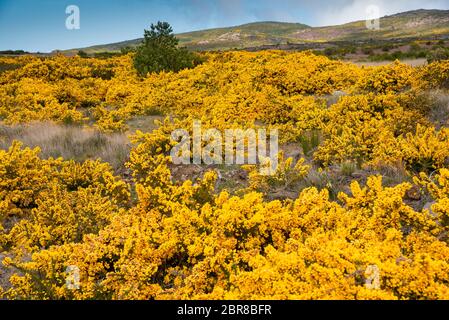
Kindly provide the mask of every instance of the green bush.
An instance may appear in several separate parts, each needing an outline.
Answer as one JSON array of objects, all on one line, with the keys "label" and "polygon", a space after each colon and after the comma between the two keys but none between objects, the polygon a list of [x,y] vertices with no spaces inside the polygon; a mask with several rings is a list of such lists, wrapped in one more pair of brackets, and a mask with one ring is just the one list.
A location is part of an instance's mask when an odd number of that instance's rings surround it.
[{"label": "green bush", "polygon": [[89,56],[85,51],[79,50],[77,54],[79,57],[84,58],[88,58]]},{"label": "green bush", "polygon": [[362,53],[366,55],[371,55],[375,52],[374,51],[373,49],[368,47],[364,47],[363,49],[362,47]]},{"label": "green bush", "polygon": [[440,48],[432,52],[427,55],[427,59],[428,63],[437,62],[443,60],[449,60],[449,51],[448,49]]},{"label": "green bush", "polygon": [[137,47],[134,59],[134,65],[139,74],[142,76],[152,72],[171,71],[177,72],[183,69],[192,68],[202,62],[200,57],[198,55],[188,51],[187,49],[178,47],[179,41],[175,36],[171,27],[167,22],[159,22],[155,25],[151,24],[150,30],[144,30],[144,39],[141,45]]}]

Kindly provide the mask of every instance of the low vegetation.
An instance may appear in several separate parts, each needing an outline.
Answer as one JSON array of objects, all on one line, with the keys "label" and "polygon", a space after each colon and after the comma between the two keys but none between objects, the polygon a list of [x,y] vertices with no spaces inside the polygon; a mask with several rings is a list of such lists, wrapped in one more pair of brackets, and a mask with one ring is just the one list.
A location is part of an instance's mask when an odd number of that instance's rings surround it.
[{"label": "low vegetation", "polygon": [[[160,25],[148,33],[149,47],[108,58],[54,56],[46,58],[30,57],[0,58],[0,62],[19,66],[0,73],[0,253],[8,280],[2,283],[1,295],[9,299],[449,299],[449,246],[449,136],[448,117],[449,60],[441,60],[415,68],[397,61],[384,66],[366,68],[306,52],[283,51],[203,53],[204,62],[193,68],[175,68],[150,65],[151,69],[134,70],[133,66],[139,54],[145,53],[161,33],[171,38],[168,26]],[[172,130],[182,128],[191,133],[193,119],[202,119],[202,128],[278,128],[281,147],[280,165],[273,176],[260,176],[259,166],[175,165],[170,156]],[[75,266],[80,272],[79,290],[66,287],[67,268]],[[155,125],[136,130],[144,121],[164,118]]]}]

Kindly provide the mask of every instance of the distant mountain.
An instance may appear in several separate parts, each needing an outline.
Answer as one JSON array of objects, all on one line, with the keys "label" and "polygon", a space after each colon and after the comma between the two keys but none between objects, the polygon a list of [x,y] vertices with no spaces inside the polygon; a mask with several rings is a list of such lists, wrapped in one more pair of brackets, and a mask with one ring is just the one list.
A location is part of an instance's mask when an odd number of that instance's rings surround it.
[{"label": "distant mountain", "polygon": [[[320,43],[330,41],[364,41],[372,39],[377,40],[385,40],[393,38],[414,38],[445,37],[449,36],[449,10],[415,10],[380,18],[380,30],[371,30],[367,28],[365,21],[358,21],[336,26],[318,27],[312,27],[298,23],[268,22],[256,22],[232,27],[211,29],[177,34],[181,45],[193,50],[223,50],[237,48],[243,48],[293,43]],[[66,53],[75,53],[80,49],[87,53],[119,51],[123,47],[133,47],[139,44],[143,39],[136,39],[121,42],[64,51]]]},{"label": "distant mountain", "polygon": [[[298,23],[267,22],[256,22],[238,26],[212,29],[182,33],[176,35],[180,41],[180,45],[185,46],[193,50],[221,50],[233,48],[241,48],[247,46],[268,45],[272,44],[285,43],[291,39],[291,35],[300,30],[310,29],[312,27]],[[66,53],[73,51],[75,53],[80,50],[90,53],[110,51],[119,51],[124,47],[134,47],[140,43],[143,39],[135,39],[111,44],[99,45],[78,49],[66,50]]]},{"label": "distant mountain", "polygon": [[358,21],[336,26],[311,28],[299,31],[292,35],[295,39],[306,41],[323,41],[348,40],[352,41],[357,40],[366,40],[370,39],[385,40],[393,38],[406,38],[425,37],[449,34],[449,10],[416,10],[383,17],[380,20],[380,30],[371,30],[366,27],[366,21]]}]

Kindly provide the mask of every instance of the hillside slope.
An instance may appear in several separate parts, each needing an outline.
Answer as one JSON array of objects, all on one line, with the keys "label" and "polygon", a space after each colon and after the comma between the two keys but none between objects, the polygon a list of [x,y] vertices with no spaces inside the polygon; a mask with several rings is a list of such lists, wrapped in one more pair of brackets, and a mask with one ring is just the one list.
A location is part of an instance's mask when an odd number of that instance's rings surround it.
[{"label": "hillside slope", "polygon": [[[416,10],[383,17],[380,21],[380,30],[368,30],[364,21],[358,21],[336,26],[318,27],[312,27],[298,23],[268,22],[256,22],[232,27],[211,29],[178,34],[181,45],[193,50],[223,50],[237,48],[242,48],[291,43],[339,41],[364,41],[372,39],[383,40],[394,38],[437,37],[447,37],[449,33],[449,10]],[[80,49],[88,53],[111,51],[118,51],[122,48],[128,46],[133,47],[139,44],[142,39],[135,39],[111,44],[99,45]],[[64,51],[68,53],[76,53],[79,49]]]}]

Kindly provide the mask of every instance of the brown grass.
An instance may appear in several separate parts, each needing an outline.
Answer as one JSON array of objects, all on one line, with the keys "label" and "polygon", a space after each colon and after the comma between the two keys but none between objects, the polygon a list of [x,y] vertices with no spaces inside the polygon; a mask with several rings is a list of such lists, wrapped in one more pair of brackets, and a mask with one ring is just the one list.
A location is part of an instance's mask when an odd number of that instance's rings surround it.
[{"label": "brown grass", "polygon": [[[362,66],[368,67],[375,66],[384,66],[393,63],[393,61],[360,61],[354,60],[351,62],[354,62],[357,66],[361,67]],[[416,59],[407,59],[401,60],[401,62],[408,65],[413,67],[422,66],[427,64],[427,59],[423,58],[420,58]]]},{"label": "brown grass", "polygon": [[439,91],[433,91],[428,93],[431,99],[432,103],[432,107],[429,115],[429,119],[434,123],[437,129],[440,129],[441,127],[445,127],[449,126],[449,92]]},{"label": "brown grass", "polygon": [[124,163],[127,161],[131,147],[128,137],[124,134],[105,134],[93,129],[76,126],[67,126],[59,125],[49,122],[38,122],[30,124],[10,126],[4,125],[0,125],[0,148],[7,149],[11,144],[15,140],[21,141],[24,145],[33,148],[38,146],[41,150],[41,158],[58,157],[62,157],[65,159],[72,159],[76,161],[84,161],[88,159],[100,159],[111,164],[116,172],[124,169]]}]

